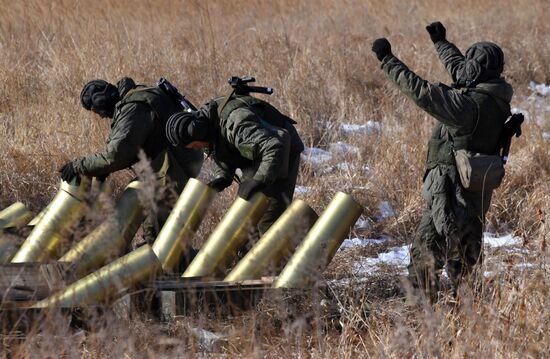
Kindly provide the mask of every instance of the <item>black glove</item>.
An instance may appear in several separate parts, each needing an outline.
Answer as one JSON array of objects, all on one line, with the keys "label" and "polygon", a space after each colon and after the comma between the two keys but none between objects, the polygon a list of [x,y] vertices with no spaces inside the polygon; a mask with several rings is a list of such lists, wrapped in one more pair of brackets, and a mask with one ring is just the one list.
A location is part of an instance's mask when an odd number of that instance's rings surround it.
[{"label": "black glove", "polygon": [[433,43],[435,43],[442,40],[446,40],[446,30],[444,26],[443,26],[441,22],[434,22],[426,26],[427,33],[428,32]]},{"label": "black glove", "polygon": [[379,61],[383,60],[385,56],[391,54],[391,45],[389,41],[385,38],[380,38],[376,40],[375,40],[372,45],[372,50],[376,55]]},{"label": "black glove", "polygon": [[521,113],[514,113],[508,120],[504,125],[503,132],[503,136],[506,138],[511,138],[515,135],[516,137],[520,137],[522,135],[522,131],[521,126],[524,121],[524,115]]},{"label": "black glove", "polygon": [[68,162],[62,166],[59,170],[61,179],[66,182],[69,182],[79,174],[76,171],[72,162]]},{"label": "black glove", "polygon": [[246,200],[250,199],[251,198],[253,194],[262,190],[265,186],[266,185],[262,182],[258,181],[254,179],[248,179],[244,181],[239,185],[238,194],[238,196]]},{"label": "black glove", "polygon": [[209,182],[208,185],[218,192],[222,191],[226,188],[231,185],[232,181],[232,179],[231,178],[219,177]]}]

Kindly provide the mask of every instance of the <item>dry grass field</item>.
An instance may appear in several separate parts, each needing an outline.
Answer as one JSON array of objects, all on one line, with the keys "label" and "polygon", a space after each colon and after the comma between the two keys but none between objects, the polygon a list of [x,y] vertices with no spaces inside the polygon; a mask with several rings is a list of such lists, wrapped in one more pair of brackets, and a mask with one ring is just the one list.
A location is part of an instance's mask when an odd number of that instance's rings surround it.
[{"label": "dry grass field", "polygon": [[[167,78],[197,105],[227,91],[229,75],[256,76],[258,84],[276,88],[269,101],[298,122],[299,131],[306,145],[334,153],[322,166],[305,158],[298,183],[309,189],[298,195],[320,212],[338,189],[351,194],[365,207],[364,218],[369,226],[353,229],[352,236],[370,238],[391,237],[391,245],[409,244],[422,208],[420,193],[426,143],[435,120],[419,110],[387,81],[370,49],[373,39],[387,36],[395,54],[426,80],[447,83],[451,81],[439,62],[424,26],[438,19],[446,26],[448,39],[464,50],[475,41],[490,40],[501,44],[506,55],[505,75],[515,90],[513,105],[528,115],[523,137],[514,141],[504,184],[496,192],[487,222],[487,232],[513,233],[523,241],[519,252],[493,249],[487,265],[504,268],[496,275],[486,278],[481,293],[464,293],[454,309],[446,305],[413,308],[405,307],[406,285],[401,285],[399,271],[389,269],[364,278],[350,278],[354,256],[375,256],[380,249],[364,248],[338,253],[325,274],[328,280],[348,278],[347,285],[336,285],[330,290],[341,315],[337,325],[327,318],[324,301],[314,297],[303,303],[289,304],[288,298],[268,298],[262,306],[241,315],[212,319],[208,312],[182,318],[166,326],[145,317],[123,322],[107,315],[98,317],[96,331],[69,329],[62,318],[52,318],[38,330],[17,341],[2,340],[0,357],[184,357],[197,355],[220,357],[316,357],[349,358],[361,357],[540,358],[550,356],[549,254],[548,241],[550,214],[550,140],[542,134],[550,132],[550,99],[530,91],[529,82],[550,83],[550,4],[545,0],[439,1],[326,0],[238,1],[98,0],[0,1],[0,209],[20,200],[36,212],[46,206],[58,189],[58,169],[65,161],[102,149],[110,123],[81,108],[78,95],[84,83],[97,77],[113,82],[128,75],[140,83],[154,83],[161,75]],[[234,187],[220,195],[199,231],[197,242],[206,237],[235,196]],[[209,352],[195,340],[197,327],[223,334],[223,339]],[[377,123],[373,133],[345,134],[342,124],[365,125],[369,120]],[[117,194],[134,175],[128,170],[110,176],[109,181]],[[380,203],[388,202],[395,215],[380,219]],[[334,145],[340,142],[353,147],[353,151],[334,151]],[[527,262],[523,271],[516,266],[520,253]]]}]

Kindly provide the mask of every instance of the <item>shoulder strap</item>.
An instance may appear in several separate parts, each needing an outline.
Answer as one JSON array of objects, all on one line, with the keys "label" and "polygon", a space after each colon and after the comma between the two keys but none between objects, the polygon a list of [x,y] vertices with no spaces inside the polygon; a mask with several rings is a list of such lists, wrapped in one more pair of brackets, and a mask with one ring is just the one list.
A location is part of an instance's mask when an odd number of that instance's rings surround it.
[{"label": "shoulder strap", "polygon": [[224,100],[218,108],[217,112],[218,114],[218,118],[221,118],[221,115],[223,110],[226,106],[229,101],[230,101],[231,97],[235,94],[235,90],[233,89],[230,93]]}]

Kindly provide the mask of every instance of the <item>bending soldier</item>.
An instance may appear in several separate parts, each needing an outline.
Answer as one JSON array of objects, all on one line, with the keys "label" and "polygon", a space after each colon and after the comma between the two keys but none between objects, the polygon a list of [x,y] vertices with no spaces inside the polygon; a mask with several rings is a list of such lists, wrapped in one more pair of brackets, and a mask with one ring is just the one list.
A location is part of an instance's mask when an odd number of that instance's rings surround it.
[{"label": "bending soldier", "polygon": [[237,180],[239,184],[238,195],[244,199],[248,199],[255,193],[260,191],[267,195],[270,201],[268,209],[258,224],[259,231],[262,235],[284,211],[292,200],[298,172],[300,156],[304,146],[294,126],[295,122],[266,102],[251,96],[232,93],[229,97],[221,97],[213,99],[197,111],[179,113],[172,116],[167,123],[166,131],[168,140],[174,145],[184,145],[188,148],[203,148],[215,161],[214,179],[208,184],[219,192],[231,185],[237,168],[241,169],[243,177]]},{"label": "bending soldier", "polygon": [[510,115],[510,105],[513,89],[501,76],[505,59],[501,48],[492,42],[474,43],[463,56],[456,46],[446,40],[446,29],[439,21],[426,27],[440,59],[455,83],[450,87],[439,83],[431,83],[421,78],[407,68],[391,51],[391,45],[387,39],[377,39],[371,48],[381,63],[381,68],[390,80],[420,107],[434,117],[438,122],[428,143],[427,169],[425,174],[422,194],[427,203],[411,247],[411,259],[409,274],[413,282],[421,286],[430,301],[437,300],[438,274],[445,265],[455,291],[463,277],[472,273],[474,266],[482,261],[482,231],[484,218],[491,200],[492,189],[485,188],[481,191],[465,189],[461,183],[456,161],[453,154],[462,149],[476,153],[494,155],[500,152],[500,140],[505,121]]},{"label": "bending soldier", "polygon": [[[170,182],[175,184],[176,189],[179,194],[189,178],[198,176],[203,160],[203,152],[180,147],[174,148],[166,141],[165,130],[165,123],[172,114],[182,110],[181,105],[174,99],[160,88],[137,85],[131,78],[123,78],[117,83],[117,87],[103,80],[94,80],[87,83],[81,91],[80,98],[82,106],[104,118],[112,118],[111,129],[107,142],[107,147],[105,151],[93,154],[66,163],[60,170],[62,179],[68,181],[79,175],[105,177],[111,173],[128,168],[137,162],[140,150],[144,150],[161,185],[166,185]],[[172,208],[168,203],[161,203],[156,218],[147,218],[144,225],[146,241],[153,241]]]}]

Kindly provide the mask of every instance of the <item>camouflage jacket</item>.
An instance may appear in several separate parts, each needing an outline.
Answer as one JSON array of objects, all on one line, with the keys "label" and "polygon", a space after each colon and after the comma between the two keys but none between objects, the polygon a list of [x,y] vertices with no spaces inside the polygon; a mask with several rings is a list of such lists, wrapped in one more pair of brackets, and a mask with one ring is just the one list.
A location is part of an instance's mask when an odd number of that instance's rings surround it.
[{"label": "camouflage jacket", "polygon": [[[500,135],[505,121],[510,114],[510,103],[513,92],[512,87],[502,78],[491,80],[477,85],[471,88],[458,89],[439,83],[430,83],[409,70],[395,55],[388,55],[382,60],[381,67],[389,79],[397,85],[399,89],[438,121],[428,145],[427,169],[424,186],[424,197],[431,197],[437,192],[457,191],[457,200],[465,205],[467,201],[474,216],[486,211],[486,207],[490,201],[490,193],[485,193],[484,210],[479,204],[479,195],[461,190],[460,181],[456,171],[456,166],[449,145],[450,141],[456,142],[457,146],[477,152],[492,154],[498,149]],[[435,45],[439,57],[454,82],[465,58],[454,45],[446,41],[439,41]],[[440,169],[428,175],[428,171],[437,167]]]},{"label": "camouflage jacket", "polygon": [[73,163],[76,171],[82,175],[96,176],[104,175],[127,168],[137,162],[139,151],[143,150],[147,156],[152,162],[153,170],[158,172],[163,164],[165,152],[169,148],[178,155],[172,156],[170,166],[190,167],[187,176],[196,176],[202,162],[202,156],[199,152],[180,148],[171,149],[167,142],[164,127],[169,116],[182,110],[177,103],[160,89],[156,87],[135,86],[132,80],[128,79],[119,83],[119,92],[122,99],[116,106],[105,150],[76,160]]},{"label": "camouflage jacket", "polygon": [[[204,107],[216,131],[209,151],[215,161],[214,177],[232,178],[237,168],[253,173],[253,178],[266,184],[270,184],[279,178],[285,178],[288,172],[289,158],[299,155],[303,151],[304,146],[294,126],[294,122],[266,102],[250,96],[234,96],[224,105],[224,97],[215,98]],[[222,111],[218,110],[223,107]]]}]

